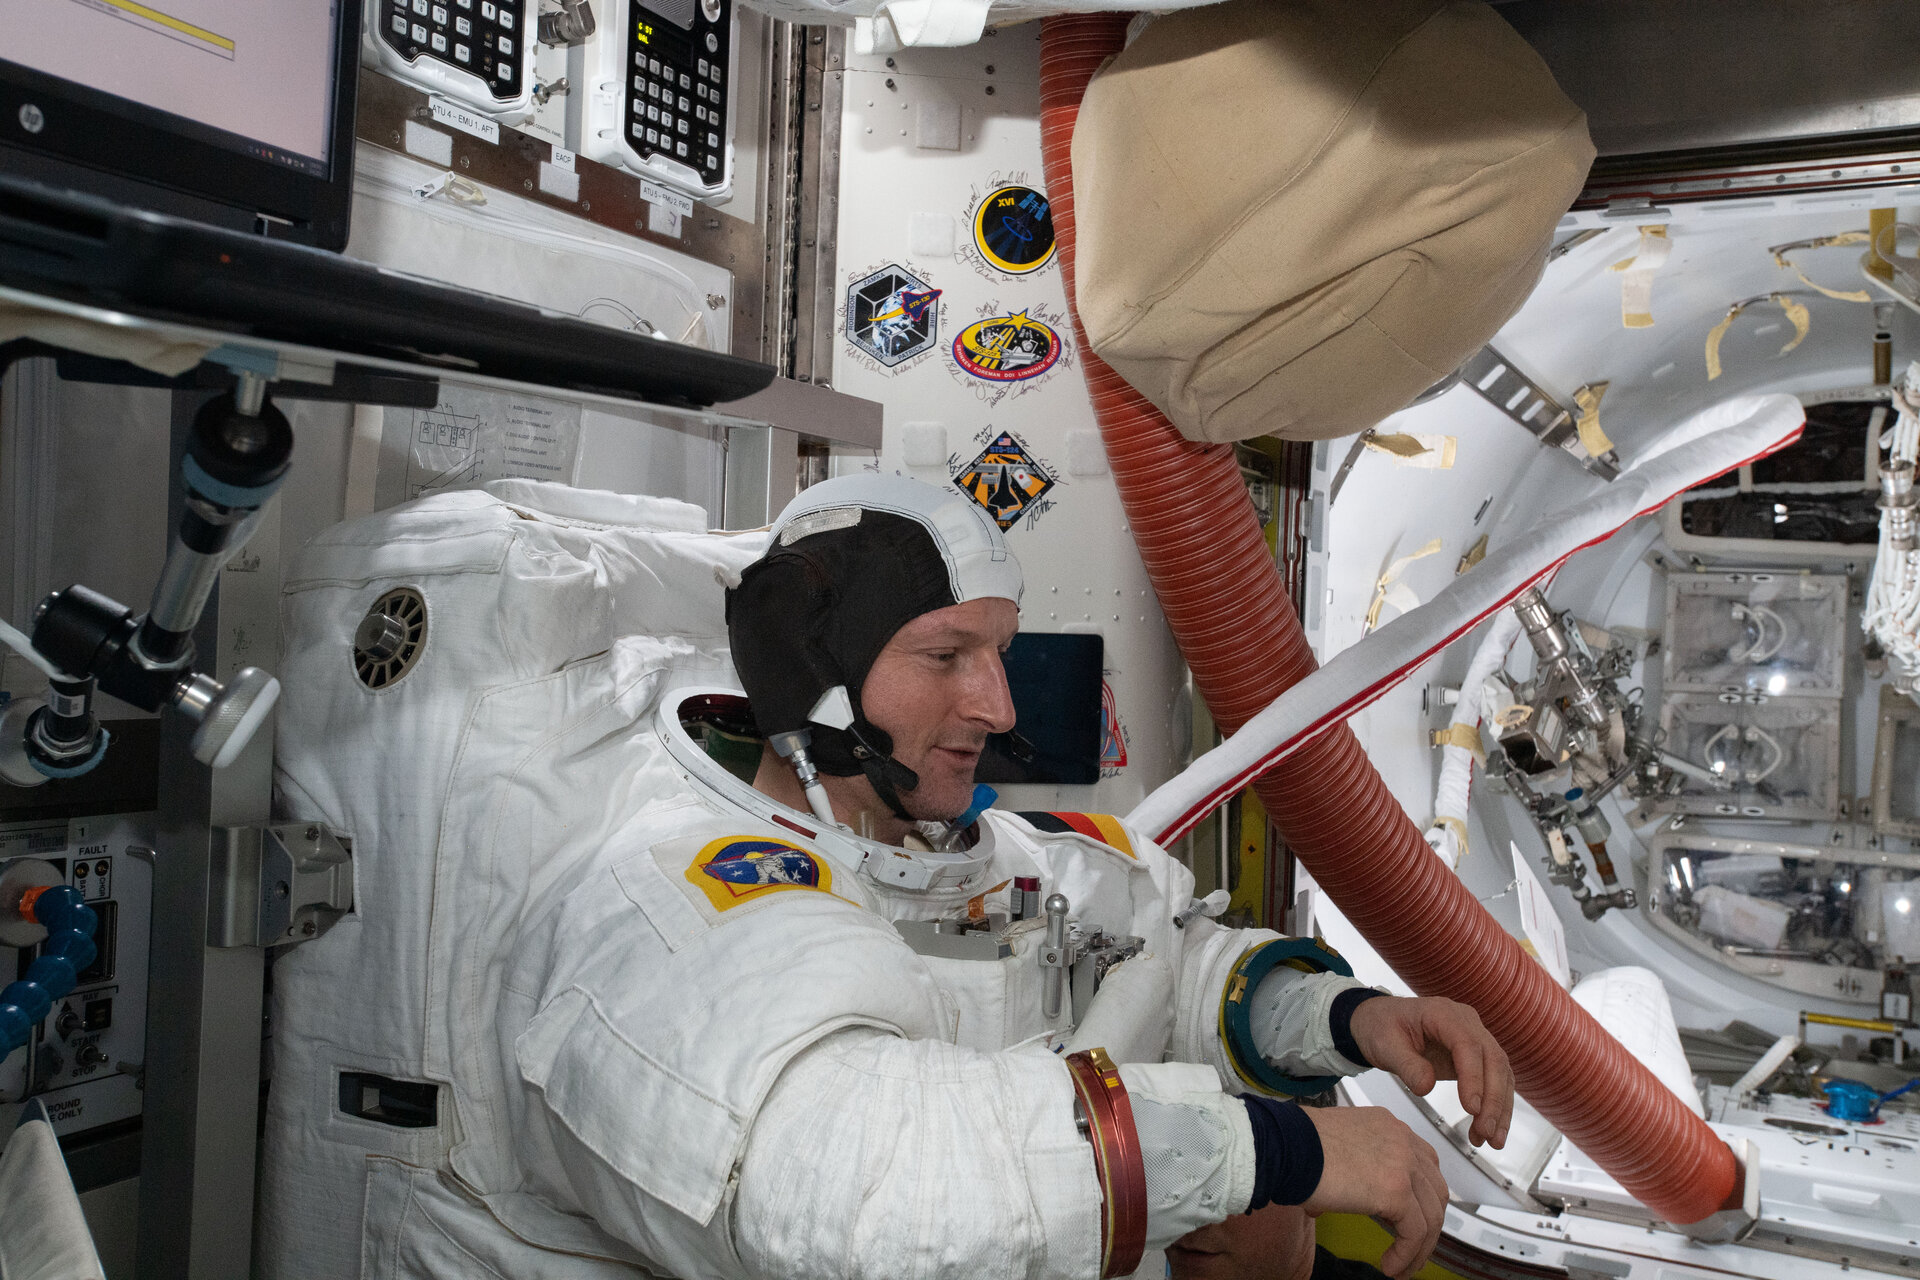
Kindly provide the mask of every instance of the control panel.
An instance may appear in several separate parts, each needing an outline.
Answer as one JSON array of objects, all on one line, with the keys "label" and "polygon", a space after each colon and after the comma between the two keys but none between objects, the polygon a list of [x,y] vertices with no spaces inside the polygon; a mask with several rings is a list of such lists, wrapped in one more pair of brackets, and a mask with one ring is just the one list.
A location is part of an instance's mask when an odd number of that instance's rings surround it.
[{"label": "control panel", "polygon": [[733,14],[731,0],[611,0],[611,18],[586,46],[589,92],[583,96],[577,151],[593,159],[625,168],[704,201],[719,202],[731,195],[732,147]]},{"label": "control panel", "polygon": [[[42,864],[78,890],[97,916],[96,957],[38,1027],[31,1044],[0,1061],[0,1147],[11,1132],[20,1102],[38,1096],[49,1109],[56,1131],[64,1138],[141,1114],[141,1074],[145,1043],[153,814],[79,818],[47,822],[0,824],[0,872],[21,860]],[[24,976],[38,948],[0,946],[0,986]]]},{"label": "control panel", "polygon": [[533,43],[535,36],[532,0],[365,0],[363,61],[389,75],[499,121],[513,123],[526,119],[533,110]]}]

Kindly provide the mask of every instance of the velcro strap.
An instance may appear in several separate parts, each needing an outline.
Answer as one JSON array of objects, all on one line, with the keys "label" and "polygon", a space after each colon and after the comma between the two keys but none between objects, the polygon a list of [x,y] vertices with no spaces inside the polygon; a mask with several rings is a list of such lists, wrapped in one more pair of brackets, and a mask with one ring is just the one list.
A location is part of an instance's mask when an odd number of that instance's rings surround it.
[{"label": "velcro strap", "polygon": [[1438,747],[1453,746],[1471,752],[1478,763],[1484,766],[1486,757],[1480,734],[1477,726],[1455,721],[1444,729],[1432,731],[1431,744]]}]

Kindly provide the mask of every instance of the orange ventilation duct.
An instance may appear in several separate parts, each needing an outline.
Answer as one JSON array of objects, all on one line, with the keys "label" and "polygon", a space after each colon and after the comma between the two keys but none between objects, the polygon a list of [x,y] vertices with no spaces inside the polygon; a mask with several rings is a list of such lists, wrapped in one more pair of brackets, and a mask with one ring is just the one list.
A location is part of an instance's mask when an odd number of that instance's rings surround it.
[{"label": "orange ventilation duct", "polygon": [[[1723,1207],[1737,1189],[1738,1167],[1732,1151],[1570,997],[1501,929],[1427,845],[1344,725],[1284,761],[1254,785],[1296,855],[1360,932],[1418,993],[1454,998],[1475,1008],[1509,1056],[1525,1098],[1644,1204],[1672,1223],[1695,1223]],[[1049,17],[1043,22],[1041,77],[1043,159],[1064,278],[1087,381],[1125,512],[1165,614],[1215,720],[1231,733],[1317,665],[1253,514],[1231,446],[1191,443],[1089,348],[1074,303],[1074,210],[1071,146],[1080,103],[1094,72],[1123,46],[1129,13]]]}]

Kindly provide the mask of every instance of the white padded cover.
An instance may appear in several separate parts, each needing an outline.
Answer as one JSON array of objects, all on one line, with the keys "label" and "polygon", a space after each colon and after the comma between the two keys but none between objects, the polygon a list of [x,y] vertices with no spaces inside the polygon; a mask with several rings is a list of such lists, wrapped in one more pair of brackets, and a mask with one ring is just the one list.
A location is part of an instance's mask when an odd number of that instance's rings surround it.
[{"label": "white padded cover", "polygon": [[[458,1169],[468,1185],[492,1190],[503,1082],[497,1053],[462,1038],[493,1020],[503,946],[546,869],[603,840],[628,795],[671,775],[649,730],[654,699],[668,686],[731,680],[716,573],[736,573],[764,550],[765,535],[711,536],[699,509],[671,501],[507,480],[483,490],[438,495],[324,531],[295,558],[285,589],[281,704],[276,737],[276,808],[283,817],[325,821],[354,838],[356,909],[324,936],[282,954],[274,968],[272,1078],[261,1179],[260,1273],[269,1277],[355,1275],[360,1267],[361,1219],[370,1156],[428,1170]],[[426,650],[406,676],[377,693],[359,683],[350,656],[353,631],[371,603],[394,586],[413,586],[427,601]],[[340,1070],[440,1083],[438,1126],[401,1129],[345,1115],[336,1106]],[[620,1257],[586,1225],[573,1248]]]},{"label": "white padded cover", "polygon": [[[42,1118],[29,1120],[13,1130],[0,1154],[0,1280],[102,1280],[103,1272],[52,1125]],[[43,1118],[45,1108],[30,1103]]]}]

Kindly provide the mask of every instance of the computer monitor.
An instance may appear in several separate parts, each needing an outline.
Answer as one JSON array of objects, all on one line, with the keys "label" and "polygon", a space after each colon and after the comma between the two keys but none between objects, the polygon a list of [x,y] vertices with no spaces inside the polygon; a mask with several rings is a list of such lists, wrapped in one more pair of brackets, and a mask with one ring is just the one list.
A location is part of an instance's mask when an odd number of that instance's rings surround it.
[{"label": "computer monitor", "polygon": [[352,128],[360,12],[357,0],[16,0],[0,8],[0,170],[109,198],[124,204],[337,250],[346,243],[351,192]]}]

